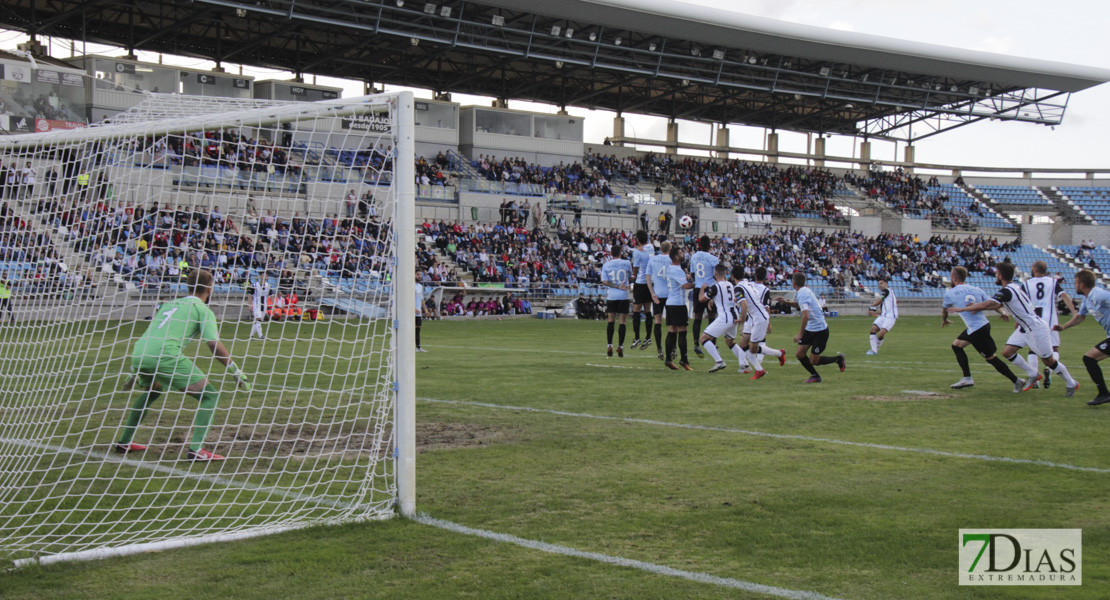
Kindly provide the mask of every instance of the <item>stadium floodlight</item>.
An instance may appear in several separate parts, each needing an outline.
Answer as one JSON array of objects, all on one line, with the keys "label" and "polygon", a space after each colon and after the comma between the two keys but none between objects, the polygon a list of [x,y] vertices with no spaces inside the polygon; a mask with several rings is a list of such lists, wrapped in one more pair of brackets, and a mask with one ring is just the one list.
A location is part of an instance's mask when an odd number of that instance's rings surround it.
[{"label": "stadium floodlight", "polygon": [[424,7],[424,12],[430,15],[434,15],[437,7],[434,3],[426,3]]},{"label": "stadium floodlight", "polygon": [[724,50],[719,49],[715,49],[713,52],[713,58],[717,60],[722,60],[725,58],[725,54]]},{"label": "stadium floodlight", "polygon": [[695,57],[700,57],[701,55],[701,51],[699,48],[695,47],[691,49],[691,55]]},{"label": "stadium floodlight", "polygon": [[619,46],[622,44],[622,38],[619,36],[617,36],[614,40],[614,45]]},{"label": "stadium floodlight", "polygon": [[452,11],[451,7],[445,6],[441,8],[440,13],[441,17],[445,18],[449,18],[451,15]]},{"label": "stadium floodlight", "polygon": [[561,27],[557,25],[553,25],[550,30],[550,35],[555,36],[556,36],[560,35],[561,31]]},{"label": "stadium floodlight", "polygon": [[493,15],[492,18],[492,25],[496,26],[501,27],[505,25],[505,18],[501,15]]},{"label": "stadium floodlight", "polygon": [[[17,155],[41,170],[57,166],[59,190],[78,189],[78,178],[88,182],[89,192],[70,199],[74,211],[92,213],[105,194],[202,211],[229,227],[254,210],[293,222],[343,212],[345,189],[367,190],[367,217],[351,218],[350,233],[364,249],[347,255],[359,281],[303,275],[289,288],[250,264],[204,267],[215,279],[187,278],[169,265],[143,264],[128,274],[94,273],[69,293],[45,294],[19,285],[15,293],[36,296],[30,306],[16,307],[17,323],[4,326],[5,352],[0,353],[0,491],[0,555],[20,565],[105,557],[250,537],[316,525],[356,522],[415,514],[415,380],[414,99],[411,92],[328,101],[299,103],[169,94],[146,95],[137,106],[87,128],[0,137],[0,156]],[[154,395],[152,380],[130,377],[133,355],[146,365],[187,364],[206,371],[209,384],[200,403],[178,391]],[[169,232],[152,219],[124,224],[104,216],[39,249],[44,254],[63,244],[97,253],[147,225]],[[246,139],[267,140],[248,150],[253,166],[208,167],[192,143],[218,131],[246,146]],[[226,370],[210,358],[209,345],[166,343],[192,335],[194,319],[204,319],[204,339],[223,338],[238,364]],[[245,243],[269,245],[265,236],[240,225],[235,236]],[[265,254],[296,262],[302,253],[273,244]],[[93,273],[93,262],[75,250],[70,268]],[[326,165],[308,144],[337,149],[335,162]],[[252,322],[267,328],[264,341],[243,337]],[[196,274],[203,268],[192,251],[181,256]],[[253,320],[252,288],[258,313],[275,325]],[[150,140],[149,151],[135,151],[134,140]],[[265,282],[276,292],[267,303]]]},{"label": "stadium floodlight", "polygon": [[420,41],[419,38],[413,37],[410,40],[411,45],[415,47],[419,45]]},{"label": "stadium floodlight", "polygon": [[680,81],[683,87],[691,85],[690,84],[690,80],[688,79],[684,79]]},{"label": "stadium floodlight", "polygon": [[564,67],[564,61],[558,59],[555,63],[556,68],[561,69]]},{"label": "stadium floodlight", "polygon": [[588,36],[588,39],[592,42],[593,42],[597,40],[597,34],[594,32],[590,32]]},{"label": "stadium floodlight", "polygon": [[956,85],[952,85],[950,88],[950,91],[954,93],[958,91],[958,87]]},{"label": "stadium floodlight", "polygon": [[832,70],[828,67],[822,67],[819,72],[821,76],[826,77],[830,75],[831,71]]},{"label": "stadium floodlight", "polygon": [[396,0],[396,6],[399,7],[403,7],[405,3],[405,0]]},{"label": "stadium floodlight", "polygon": [[572,38],[575,30],[572,28],[567,28],[565,32],[565,37],[569,39],[570,38]]},{"label": "stadium floodlight", "polygon": [[978,95],[980,90],[977,86],[971,86],[968,91],[969,91],[969,94],[974,95]]},{"label": "stadium floodlight", "polygon": [[869,75],[865,73],[865,74],[862,75],[860,79],[861,82],[868,82],[869,78]]},{"label": "stadium floodlight", "polygon": [[758,59],[754,56],[750,56],[748,59],[749,64],[756,64]]},{"label": "stadium floodlight", "polygon": [[653,42],[649,43],[648,47],[649,51],[653,52],[657,50],[657,45]]}]

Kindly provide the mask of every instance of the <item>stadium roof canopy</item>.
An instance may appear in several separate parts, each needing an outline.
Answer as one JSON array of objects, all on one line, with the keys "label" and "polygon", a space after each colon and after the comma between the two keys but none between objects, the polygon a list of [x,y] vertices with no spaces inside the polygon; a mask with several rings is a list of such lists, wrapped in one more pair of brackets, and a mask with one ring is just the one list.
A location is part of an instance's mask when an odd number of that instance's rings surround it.
[{"label": "stadium roof canopy", "polygon": [[1107,70],[942,47],[875,36],[803,26],[662,0],[194,0],[185,3],[159,0],[8,0],[0,10],[0,26],[30,33],[286,70],[453,92],[722,123],[734,123],[788,130],[914,140],[984,119],[1002,119],[1053,125],[1062,121],[1070,94],[1110,80]]}]

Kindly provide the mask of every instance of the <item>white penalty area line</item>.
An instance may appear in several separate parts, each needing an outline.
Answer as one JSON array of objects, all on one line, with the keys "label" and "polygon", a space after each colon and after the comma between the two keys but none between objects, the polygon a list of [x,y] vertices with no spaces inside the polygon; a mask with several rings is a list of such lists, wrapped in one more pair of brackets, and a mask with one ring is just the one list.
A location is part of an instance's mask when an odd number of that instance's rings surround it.
[{"label": "white penalty area line", "polygon": [[678,569],[658,564],[577,549],[469,527],[421,514],[412,519],[417,522],[453,532],[510,544],[547,553],[585,559],[617,566],[631,568],[657,575],[679,578],[754,593],[767,595],[794,600],[838,600],[815,592],[794,590],[765,585],[741,580]]},{"label": "white penalty area line", "polygon": [[765,438],[804,441],[873,449],[903,452],[981,461],[1028,465],[1075,471],[1105,474],[1110,474],[1110,468],[1087,467],[1041,460],[953,452],[924,448],[909,447],[789,434],[783,434],[753,430],[667,422],[649,419],[581,413],[538,408],[468,401],[444,400],[429,398],[417,398],[421,401],[442,404],[479,407],[548,414],[571,417],[642,424],[656,426],[713,432],[732,433]]},{"label": "white penalty area line", "polygon": [[[475,528],[421,514],[412,517],[412,521],[444,530],[553,554],[585,559],[621,567],[637,569],[648,573],[795,600],[840,600],[813,592],[793,590],[670,567],[653,563],[587,551]],[[160,464],[118,457],[99,452],[31,442],[26,440],[0,438],[0,444],[7,444],[89,458],[177,476],[228,488],[255,491],[294,500],[337,508],[355,509],[359,506],[353,503],[251,484],[221,477],[196,473]],[[304,523],[265,527],[258,530],[213,534],[186,539],[134,544],[116,548],[97,549],[17,560],[15,564],[20,567],[35,563],[46,564],[71,560],[92,560],[225,541],[231,541],[303,528]]]}]

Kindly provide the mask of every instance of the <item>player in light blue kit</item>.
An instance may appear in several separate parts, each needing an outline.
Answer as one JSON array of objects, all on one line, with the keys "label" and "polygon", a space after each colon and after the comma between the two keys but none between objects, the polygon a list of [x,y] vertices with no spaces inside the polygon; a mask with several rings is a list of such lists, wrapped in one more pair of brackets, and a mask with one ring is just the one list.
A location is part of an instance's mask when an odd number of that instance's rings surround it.
[{"label": "player in light blue kit", "polygon": [[[1066,324],[1054,326],[1054,330],[1061,331],[1077,325],[1086,319],[1087,314],[1093,316],[1110,336],[1110,291],[1096,287],[1096,278],[1092,271],[1084,269],[1075,274],[1075,290],[1084,296],[1084,300],[1077,312]],[[1110,337],[1096,345],[1084,355],[1084,363],[1091,378],[1098,388],[1097,397],[1087,403],[1092,407],[1110,402],[1110,391],[1107,387],[1103,374],[1098,362],[1110,356]]]},{"label": "player in light blue kit", "polygon": [[688,316],[685,295],[686,290],[694,288],[694,284],[689,282],[689,275],[681,268],[682,252],[678,246],[673,246],[669,252],[671,263],[666,272],[666,276],[668,283],[668,297],[666,301],[666,319],[668,330],[666,345],[666,359],[665,364],[669,369],[678,370],[672,361],[676,348],[676,343],[681,356],[680,366],[687,371],[693,371],[688,362],[687,347],[687,332]]},{"label": "player in light blue kit", "polygon": [[796,357],[811,376],[805,383],[819,383],[823,381],[814,366],[837,363],[842,373],[846,368],[846,361],[843,354],[838,353],[836,357],[821,356],[826,349],[829,336],[829,329],[824,317],[823,310],[815,294],[806,285],[805,273],[797,272],[792,275],[792,280],[796,293],[794,302],[778,296],[777,301],[800,310],[802,323],[800,333],[793,338],[797,344]]},{"label": "player in light blue kit", "polygon": [[632,267],[630,262],[623,258],[623,250],[621,246],[615,244],[612,249],[612,258],[603,265],[601,271],[601,283],[609,288],[608,292],[606,309],[607,315],[607,356],[611,357],[613,353],[613,339],[615,323],[619,315],[618,356],[623,357],[623,345],[626,333],[626,323],[629,307],[629,291],[632,278]]},{"label": "player in light blue kit", "polygon": [[[714,283],[714,269],[719,262],[718,258],[708,252],[711,246],[711,242],[708,236],[703,235],[698,241],[699,250],[692,255],[689,260],[689,269],[694,278],[694,289],[699,290],[705,285],[710,285]],[[698,358],[704,358],[704,354],[699,343],[703,314],[714,306],[712,302],[706,303],[701,301],[696,291],[693,296],[693,328],[694,350]]]},{"label": "player in light blue kit", "polygon": [[[971,344],[989,364],[1013,383],[1015,393],[1021,392],[1025,384],[1025,380],[1018,378],[1012,371],[1007,363],[996,355],[997,347],[991,335],[991,326],[988,319],[980,312],[958,312],[966,327],[952,343],[952,348],[963,374],[962,378],[950,387],[960,389],[973,386],[974,382],[971,376],[968,358],[964,348]],[[968,273],[964,267],[955,267],[949,275],[953,286],[945,294],[942,305],[942,328],[952,324],[949,318],[949,308],[961,308],[990,299],[989,295],[980,288],[965,283]],[[1010,318],[1000,307],[996,309],[1004,321]]]},{"label": "player in light blue kit", "polygon": [[650,345],[652,334],[650,315],[651,295],[647,285],[648,264],[655,251],[649,240],[647,230],[638,230],[633,238],[632,265],[634,281],[632,302],[634,339],[631,345],[632,350],[636,348],[641,344],[640,331],[641,313],[645,314],[644,319],[647,330],[642,348],[646,348]]},{"label": "player in light blue kit", "polygon": [[654,333],[659,359],[665,361],[669,358],[664,354],[663,345],[662,325],[665,311],[665,303],[669,295],[669,286],[666,274],[671,264],[669,253],[671,249],[671,242],[665,240],[660,247],[660,252],[652,256],[648,262],[646,280],[651,295],[654,326]]}]

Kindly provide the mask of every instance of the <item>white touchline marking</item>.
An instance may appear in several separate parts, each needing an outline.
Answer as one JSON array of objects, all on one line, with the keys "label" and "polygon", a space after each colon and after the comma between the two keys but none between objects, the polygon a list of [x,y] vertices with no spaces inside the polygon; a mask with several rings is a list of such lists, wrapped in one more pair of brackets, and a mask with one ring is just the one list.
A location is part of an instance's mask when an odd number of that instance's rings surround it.
[{"label": "white touchline marking", "polygon": [[706,583],[748,592],[768,595],[795,600],[837,600],[834,598],[813,592],[787,589],[730,578],[683,570],[657,564],[598,553],[579,550],[574,548],[526,539],[510,535],[472,528],[421,514],[413,518],[417,522],[454,532],[474,536],[553,554],[586,559],[613,565],[637,569],[654,574],[680,578],[701,583]]},{"label": "white touchline marking", "polygon": [[[839,600],[831,597],[812,592],[793,590],[674,568],[642,561],[580,550],[572,548],[469,527],[449,521],[434,518],[422,513],[410,519],[415,522],[456,533],[475,536],[503,543],[508,543],[549,553],[585,559],[623,567],[633,568],[655,574],[686,579],[692,581],[791,599],[804,600]],[[87,457],[173,475],[226,487],[257,491],[295,500],[347,509],[359,508],[354,503],[302,494],[296,492],[251,484],[211,475],[199,474],[155,463],[117,457],[104,453],[32,442],[25,440],[0,438],[0,443],[11,444],[36,449]]]},{"label": "white touchline marking", "polygon": [[1042,460],[1015,458],[953,452],[923,448],[908,447],[789,434],[784,434],[742,429],[666,422],[648,419],[579,413],[538,408],[506,405],[468,401],[444,400],[422,397],[417,400],[433,403],[463,405],[528,412],[543,413],[573,417],[625,422],[667,427],[740,434],[761,437],[807,441],[884,450],[888,450],[983,461],[1030,465],[1104,474],[1110,474],[1110,468],[1086,467]]},{"label": "white touchline marking", "polygon": [[644,367],[624,366],[620,365],[604,365],[598,364],[586,363],[585,362],[586,366],[606,368],[631,369],[646,370],[646,368]]}]

